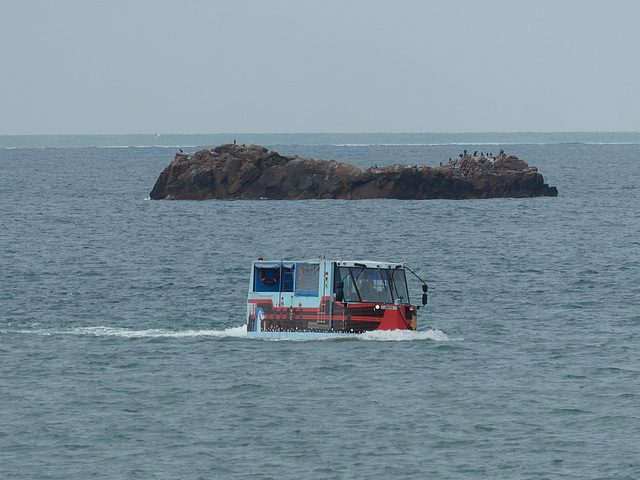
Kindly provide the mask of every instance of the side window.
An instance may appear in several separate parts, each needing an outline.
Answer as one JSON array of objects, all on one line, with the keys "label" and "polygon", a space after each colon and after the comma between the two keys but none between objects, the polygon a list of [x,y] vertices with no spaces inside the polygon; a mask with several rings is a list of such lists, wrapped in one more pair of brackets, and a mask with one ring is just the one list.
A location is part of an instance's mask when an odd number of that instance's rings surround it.
[{"label": "side window", "polygon": [[319,280],[319,264],[297,264],[295,293],[299,296],[318,296]]},{"label": "side window", "polygon": [[254,292],[278,292],[281,284],[281,269],[279,264],[255,264],[254,273]]},{"label": "side window", "polygon": [[287,267],[288,266],[283,267],[283,285],[282,292],[293,292],[294,274],[294,265]]},{"label": "side window", "polygon": [[[351,269],[347,267],[340,267],[338,270],[338,274],[335,281],[343,281],[344,285],[344,299],[348,302],[356,302],[360,301],[360,299],[357,288],[353,281],[353,277],[351,274]],[[353,269],[356,276],[361,273],[361,269]]]},{"label": "side window", "polygon": [[395,298],[401,302],[399,303],[409,303],[409,298],[405,273],[405,271],[401,269],[397,269],[399,270],[394,270],[392,275],[393,279],[393,284],[395,289],[394,294]]}]

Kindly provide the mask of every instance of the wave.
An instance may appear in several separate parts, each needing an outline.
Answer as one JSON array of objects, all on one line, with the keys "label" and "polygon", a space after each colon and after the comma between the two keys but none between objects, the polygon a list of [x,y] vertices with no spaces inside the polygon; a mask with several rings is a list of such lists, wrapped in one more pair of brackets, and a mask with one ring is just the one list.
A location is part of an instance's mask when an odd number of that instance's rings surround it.
[{"label": "wave", "polygon": [[244,326],[232,327],[222,330],[183,330],[177,331],[162,329],[132,330],[123,328],[103,327],[80,327],[73,329],[71,333],[81,335],[104,336],[109,336],[127,338],[182,338],[205,337],[246,337],[246,327]]},{"label": "wave", "polygon": [[40,335],[44,336],[65,335],[130,338],[180,338],[213,337],[219,338],[226,337],[235,337],[237,338],[246,337],[246,326],[242,325],[237,327],[232,327],[222,330],[179,330],[155,329],[135,330],[123,328],[102,326],[88,327],[78,327],[66,330],[47,329],[19,330],[4,330],[4,333],[16,333]]},{"label": "wave", "polygon": [[207,147],[195,145],[185,145],[179,144],[181,145],[100,145],[84,147],[76,147],[79,148],[86,148],[109,149],[131,149],[135,148],[138,149],[142,149],[146,148],[149,149],[153,148],[168,149],[176,149],[183,148],[190,149],[203,148],[207,148]]},{"label": "wave", "polygon": [[210,148],[206,146],[192,145],[177,144],[179,145],[94,145],[90,144],[88,145],[50,146],[0,146],[0,150],[74,150],[97,149],[114,149],[118,150],[135,149],[188,149],[186,150]]},{"label": "wave", "polygon": [[[424,331],[398,330],[375,331],[371,331],[358,334],[345,334],[333,336],[304,337],[286,338],[269,338],[268,341],[291,341],[298,342],[335,341],[362,341],[385,342],[429,341],[446,342],[464,340],[461,338],[451,338],[442,331],[435,329]],[[264,340],[263,338],[255,337],[256,340]]]},{"label": "wave", "polygon": [[451,338],[443,332],[434,328],[433,330],[421,331],[402,330],[384,331],[376,331],[366,332],[357,336],[358,340],[371,341],[422,341],[427,340],[440,342],[455,341],[462,340],[458,338]]},{"label": "wave", "polygon": [[[407,147],[413,146],[418,147],[455,146],[517,146],[521,145],[532,146],[561,145],[601,145],[605,146],[612,145],[640,145],[640,142],[635,142],[631,141],[625,142],[607,142],[585,141],[568,142],[564,141],[534,142],[528,142],[524,141],[518,142],[477,142],[469,141],[467,142],[454,142],[432,143],[353,143],[331,144],[332,147]],[[323,146],[325,145],[319,144],[315,146]]]},{"label": "wave", "polygon": [[[69,335],[103,337],[132,338],[195,338],[199,337],[222,338],[247,338],[245,325],[231,327],[221,330],[184,330],[150,329],[138,330],[116,327],[99,326],[89,327],[78,327],[66,330],[52,329],[35,329],[3,330],[2,333],[13,333],[39,335],[44,336]],[[348,335],[337,337],[327,337],[310,340],[345,340],[350,339],[362,341],[394,342],[417,341],[434,341],[438,342],[457,341],[462,339],[456,338],[451,338],[440,330],[433,329],[425,331],[396,330],[390,331],[373,331],[355,335]],[[279,339],[279,341],[289,341],[286,339]]]},{"label": "wave", "polygon": [[[290,147],[299,145],[303,146],[349,148],[392,147],[435,147],[484,146],[488,147],[525,145],[530,146],[561,145],[593,145],[606,146],[610,145],[625,146],[631,146],[640,145],[637,133],[630,136],[616,137],[583,137],[575,138],[563,136],[559,138],[540,137],[503,138],[499,136],[491,138],[468,138],[463,135],[450,139],[407,139],[406,141],[393,139],[353,141],[343,141],[333,139],[300,143],[290,141],[284,142],[275,138],[256,139],[255,143],[266,145],[279,150],[283,146]],[[0,150],[66,150],[89,149],[114,149],[118,150],[137,149],[160,149],[164,150],[175,149],[196,150],[215,146],[220,144],[219,139],[215,138],[211,139],[175,138],[165,142],[142,141],[138,143],[130,138],[100,139],[84,139],[80,137],[76,139],[64,140],[57,140],[50,143],[37,137],[31,141],[19,139],[15,140],[0,135]]]},{"label": "wave", "polygon": [[[490,146],[513,145],[520,145],[528,143],[516,142],[511,143],[507,142],[446,142],[442,143],[363,143],[341,144],[330,144],[334,147],[377,147],[381,146],[390,147],[405,147],[416,146],[420,147],[441,146],[452,146],[485,145]],[[318,146],[323,146],[320,143]]]}]

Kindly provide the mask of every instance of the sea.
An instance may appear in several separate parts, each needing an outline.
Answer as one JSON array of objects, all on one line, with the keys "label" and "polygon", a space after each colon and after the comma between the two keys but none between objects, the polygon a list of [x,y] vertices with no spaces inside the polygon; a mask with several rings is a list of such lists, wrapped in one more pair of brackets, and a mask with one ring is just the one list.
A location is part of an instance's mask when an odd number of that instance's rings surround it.
[{"label": "sea", "polygon": [[[30,479],[640,479],[640,133],[472,133],[100,135],[0,136],[0,479]],[[262,145],[281,154],[347,162],[363,167],[403,164],[436,166],[466,151],[497,154],[500,149],[533,165],[560,194],[555,198],[459,200],[255,200],[155,201],[148,198],[158,176],[180,150],[187,152],[233,142]],[[346,338],[300,341],[253,339],[245,336],[246,300],[252,259],[307,259],[320,258],[404,262],[429,284],[429,303],[419,310],[417,332],[372,332]]]}]

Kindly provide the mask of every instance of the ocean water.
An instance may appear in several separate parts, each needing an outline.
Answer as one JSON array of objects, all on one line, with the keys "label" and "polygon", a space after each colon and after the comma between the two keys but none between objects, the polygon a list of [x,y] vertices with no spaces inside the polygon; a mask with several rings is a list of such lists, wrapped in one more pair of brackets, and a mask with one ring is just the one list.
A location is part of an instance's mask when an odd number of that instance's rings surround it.
[{"label": "ocean water", "polygon": [[[0,137],[0,479],[391,479],[638,479],[640,471],[640,135],[632,133],[484,134],[378,134],[58,136]],[[147,198],[159,174],[178,152],[234,141],[261,144],[282,154],[346,161],[363,167],[404,163],[435,166],[466,150],[496,153],[502,148],[535,166],[559,192],[558,198],[402,201],[152,201]],[[376,332],[353,338],[312,341],[268,341],[245,338],[243,328],[250,262],[254,258],[298,259],[318,256],[406,261],[430,286],[429,304],[419,311],[418,332]]]}]

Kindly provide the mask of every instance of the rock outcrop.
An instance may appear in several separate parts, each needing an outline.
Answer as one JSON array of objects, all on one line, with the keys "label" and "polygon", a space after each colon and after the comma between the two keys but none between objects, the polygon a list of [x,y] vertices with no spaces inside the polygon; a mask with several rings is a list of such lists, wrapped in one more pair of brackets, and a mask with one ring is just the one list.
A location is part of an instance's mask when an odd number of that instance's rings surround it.
[{"label": "rock outcrop", "polygon": [[380,198],[409,199],[461,199],[514,197],[557,196],[557,189],[547,185],[538,170],[517,157],[502,155],[495,157],[465,155],[439,167],[400,165],[363,169],[346,163],[282,155],[257,145],[244,146],[228,144],[191,153],[179,153],[160,175],[150,195],[151,199],[230,199],[234,198],[301,199],[357,199]]}]

